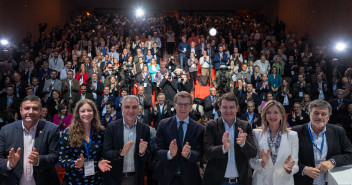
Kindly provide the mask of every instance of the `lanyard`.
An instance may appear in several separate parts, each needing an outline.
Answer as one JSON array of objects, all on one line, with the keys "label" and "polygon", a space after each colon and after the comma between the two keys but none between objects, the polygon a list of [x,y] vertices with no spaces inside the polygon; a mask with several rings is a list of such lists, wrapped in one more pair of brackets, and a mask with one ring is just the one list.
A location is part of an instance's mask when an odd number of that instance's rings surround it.
[{"label": "lanyard", "polygon": [[84,139],[84,144],[86,152],[87,157],[89,158],[89,151],[92,141],[93,127],[91,127],[90,134],[90,138],[89,136],[90,140],[89,144],[87,144],[87,143]]},{"label": "lanyard", "polygon": [[322,157],[322,155],[324,144],[324,137],[325,133],[324,131],[322,138],[323,136],[322,141],[320,149],[318,147],[314,142],[313,136],[312,135],[311,131],[310,127],[311,129],[311,125],[309,122],[308,129],[311,141],[313,145],[319,152]]},{"label": "lanyard", "polygon": [[248,111],[247,114],[248,118],[250,118],[250,123],[252,126],[254,115],[254,113],[252,113],[252,116]]}]

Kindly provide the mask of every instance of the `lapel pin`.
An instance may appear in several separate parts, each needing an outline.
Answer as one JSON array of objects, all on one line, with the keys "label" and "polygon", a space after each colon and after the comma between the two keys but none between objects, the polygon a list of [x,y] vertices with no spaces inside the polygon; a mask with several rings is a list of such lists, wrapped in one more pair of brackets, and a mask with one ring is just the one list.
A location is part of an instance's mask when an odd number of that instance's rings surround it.
[{"label": "lapel pin", "polygon": [[42,130],[40,130],[40,135],[42,132]]}]

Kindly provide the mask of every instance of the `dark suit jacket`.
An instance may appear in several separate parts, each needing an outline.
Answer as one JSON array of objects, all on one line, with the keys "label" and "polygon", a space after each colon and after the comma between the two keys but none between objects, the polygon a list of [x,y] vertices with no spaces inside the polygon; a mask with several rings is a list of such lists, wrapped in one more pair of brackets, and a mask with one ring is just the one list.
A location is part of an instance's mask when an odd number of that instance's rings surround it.
[{"label": "dark suit jacket", "polygon": [[[247,93],[248,93],[246,90],[244,93],[243,91],[239,99],[240,113],[242,114],[246,112],[247,108]],[[259,105],[259,100],[258,100],[259,98],[257,94],[253,92],[252,93],[252,98],[251,102],[252,100],[255,104],[255,107],[258,107]]]},{"label": "dark suit jacket", "polygon": [[[346,135],[345,130],[341,127],[327,123],[326,128],[326,139],[328,146],[328,150],[326,158],[327,160],[334,159],[336,163],[336,167],[345,165],[352,164],[352,145]],[[303,124],[305,125],[301,125],[293,127],[292,130],[296,131],[298,135],[299,139],[299,159],[298,163],[299,167],[299,171],[294,175],[295,184],[304,185],[311,185],[314,180],[306,175],[302,177],[302,172],[305,166],[315,166],[314,153],[313,149],[313,145],[310,138],[308,129],[308,124]]]},{"label": "dark suit jacket", "polygon": [[[66,79],[62,81],[62,86],[61,90],[62,94],[62,98],[64,98],[67,103],[69,100],[70,91],[68,79]],[[80,87],[79,82],[77,79],[72,79],[72,84],[73,88],[72,86],[71,91],[72,98],[80,91]]]},{"label": "dark suit jacket", "polygon": [[256,92],[258,95],[258,103],[260,100],[260,102],[264,100],[266,96],[266,93],[271,91],[271,86],[268,82],[268,85],[261,89],[262,85],[264,82],[262,81],[258,83],[257,84],[256,88]]},{"label": "dark suit jacket", "polygon": [[[259,120],[255,123],[253,122],[253,125],[251,125],[253,129],[261,126],[262,125],[261,123],[261,119],[260,115],[254,112],[253,114],[254,114],[253,120],[256,118]],[[247,111],[245,114],[244,112],[241,116],[241,120],[246,121],[247,121],[248,116]]]},{"label": "dark suit jacket", "polygon": [[196,121],[189,119],[189,124],[184,139],[184,143],[189,142],[191,149],[190,157],[186,160],[181,154],[182,148],[178,145],[178,151],[176,156],[172,160],[168,160],[167,155],[171,141],[174,139],[178,140],[177,123],[176,116],[175,116],[162,120],[159,125],[156,136],[155,144],[156,150],[156,154],[159,161],[155,170],[154,177],[159,183],[159,184],[166,185],[170,184],[174,177],[178,167],[180,167],[181,174],[180,178],[183,184],[184,185],[201,185],[201,178],[199,172],[199,168],[197,162],[201,161],[203,154],[203,147],[204,127]]},{"label": "dark suit jacket", "polygon": [[[33,174],[35,181],[37,185],[45,185],[49,184],[58,185],[60,184],[58,175],[55,166],[58,161],[58,151],[57,146],[59,139],[59,127],[51,122],[47,122],[40,120],[37,127],[35,138],[35,142],[34,146],[39,153],[39,166],[33,166]],[[2,127],[0,134],[0,173],[3,174],[2,185],[10,185],[19,184],[20,179],[23,172],[23,155],[24,149],[22,119]],[[20,153],[20,159],[15,168],[7,172],[7,157],[11,148],[15,148],[15,152],[19,146],[22,149]]]},{"label": "dark suit jacket", "polygon": [[[103,147],[104,158],[111,161],[112,170],[103,174],[104,182],[106,185],[110,185],[121,184],[122,179],[123,167],[123,158],[120,153],[124,145],[124,130],[123,119],[119,119],[108,124],[105,130],[104,142]],[[140,139],[143,139],[145,141],[150,142],[150,131],[149,126],[145,124],[137,121],[136,130],[136,135],[134,157],[134,161],[135,171],[137,179],[137,185],[144,185],[144,163],[149,160],[151,156],[149,148],[146,150],[144,155],[142,156],[139,155],[139,147]]]},{"label": "dark suit jacket", "polygon": [[334,99],[330,101],[330,103],[332,107],[332,114],[330,119],[332,124],[341,124],[342,121],[345,116],[348,115],[348,106],[351,102],[351,101],[347,99],[343,99],[342,102],[345,105],[338,109],[339,103],[338,104],[338,99]]},{"label": "dark suit jacket", "polygon": [[142,103],[141,99],[142,99],[140,95],[136,95],[139,99],[139,103],[143,105],[144,109],[144,115],[150,115],[151,111],[152,110],[150,110],[153,105],[152,100],[150,95],[146,94],[144,94],[144,99]]},{"label": "dark suit jacket", "polygon": [[[206,158],[207,156],[208,161],[203,179],[203,185],[219,185],[223,182],[226,169],[228,161],[228,153],[223,154],[222,145],[222,137],[225,131],[225,127],[222,118],[218,118],[218,119],[210,121],[207,124],[204,139],[204,147]],[[238,135],[238,128],[240,127],[247,135],[246,141],[244,147],[242,148],[237,144],[235,144],[235,158],[240,181],[240,184],[245,185],[252,185],[252,171],[249,165],[249,159],[255,157],[257,153],[257,150],[252,132],[252,128],[247,121],[243,121],[239,119],[236,119],[235,128],[235,137],[239,136]]]},{"label": "dark suit jacket", "polygon": [[[7,96],[5,92],[5,95],[0,98],[0,111],[3,111],[8,108],[7,100]],[[13,99],[13,101],[11,105],[8,107],[14,109],[16,111],[18,111],[20,106],[20,102],[21,103],[19,99],[20,98],[17,98],[14,94]]]},{"label": "dark suit jacket", "polygon": [[94,92],[97,94],[97,98],[98,97],[102,96],[104,89],[104,84],[102,82],[98,81],[97,82],[97,86],[94,91],[93,89],[92,91],[92,81],[89,81],[87,84],[87,91],[88,93],[92,93]]},{"label": "dark suit jacket", "polygon": [[[81,98],[81,94],[77,94],[73,97],[72,102],[73,100],[73,105],[76,105],[77,103]],[[90,100],[94,101],[93,96],[92,94],[87,92],[85,97],[86,99],[90,99]]]},{"label": "dark suit jacket", "polygon": [[213,110],[214,106],[217,112],[219,109],[218,105],[217,104],[218,97],[215,98],[215,103],[213,106],[212,101],[212,100],[210,96],[211,95],[207,96],[204,99],[204,107],[205,115],[206,113],[208,117],[212,119],[214,118]]},{"label": "dark suit jacket", "polygon": [[164,109],[165,107],[166,106],[167,106],[166,109],[167,110],[163,110],[161,114],[160,109],[160,105],[158,104],[155,105],[157,109],[157,111],[154,110],[154,108],[152,108],[153,125],[153,127],[157,129],[160,121],[163,119],[170,117],[171,117],[171,111],[170,106],[169,106],[164,103]]}]

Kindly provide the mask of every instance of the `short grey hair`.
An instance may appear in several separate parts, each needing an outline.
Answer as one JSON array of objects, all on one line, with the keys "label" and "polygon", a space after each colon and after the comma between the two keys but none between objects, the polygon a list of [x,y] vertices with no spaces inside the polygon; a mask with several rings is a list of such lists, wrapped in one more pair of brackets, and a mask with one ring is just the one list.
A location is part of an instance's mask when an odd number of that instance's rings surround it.
[{"label": "short grey hair", "polygon": [[122,108],[124,106],[124,102],[128,99],[135,99],[136,100],[138,105],[140,104],[139,99],[137,96],[133,95],[127,95],[125,96],[124,96],[121,103],[122,103]]},{"label": "short grey hair", "polygon": [[327,101],[320,99],[318,99],[313,101],[309,104],[308,109],[309,113],[311,113],[313,108],[317,107],[320,108],[328,108],[329,112],[329,117],[332,113],[332,107]]}]

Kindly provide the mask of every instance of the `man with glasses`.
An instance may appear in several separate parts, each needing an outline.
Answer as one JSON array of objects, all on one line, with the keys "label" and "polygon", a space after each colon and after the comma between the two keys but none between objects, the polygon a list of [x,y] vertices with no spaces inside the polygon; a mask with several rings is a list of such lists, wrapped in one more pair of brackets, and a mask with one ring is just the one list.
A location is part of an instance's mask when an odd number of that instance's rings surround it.
[{"label": "man with glasses", "polygon": [[189,114],[192,109],[192,96],[188,92],[182,91],[177,93],[174,99],[174,107],[176,111],[176,115],[162,120],[159,124],[156,136],[155,144],[157,157],[159,160],[153,177],[158,181],[159,185],[201,185],[201,178],[199,172],[198,162],[202,161],[203,151],[203,146],[204,126],[189,118]]},{"label": "man with glasses", "polygon": [[326,172],[332,168],[350,164],[352,164],[352,146],[346,135],[345,131],[342,127],[331,124],[327,124],[332,112],[332,106],[325,100],[318,99],[311,102],[308,108],[310,113],[310,122],[303,125],[293,127],[292,130],[297,132],[299,139],[299,171],[294,176],[295,184],[306,185],[325,185]]}]

